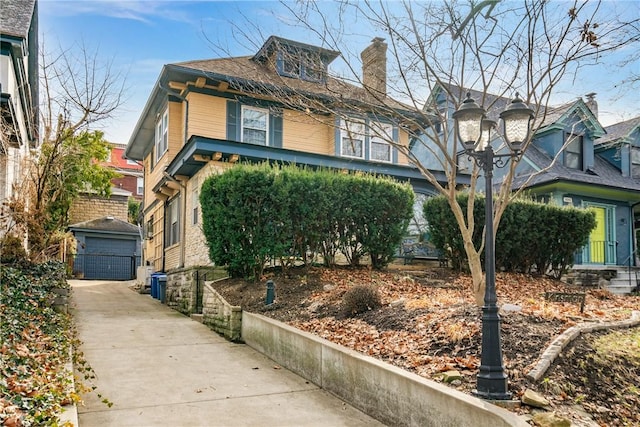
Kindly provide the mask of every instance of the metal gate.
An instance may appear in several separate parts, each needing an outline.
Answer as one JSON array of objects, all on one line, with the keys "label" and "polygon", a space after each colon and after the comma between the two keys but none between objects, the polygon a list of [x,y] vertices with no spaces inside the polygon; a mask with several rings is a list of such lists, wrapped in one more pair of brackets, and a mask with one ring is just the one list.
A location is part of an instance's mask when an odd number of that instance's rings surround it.
[{"label": "metal gate", "polygon": [[137,268],[140,264],[140,256],[132,255],[96,254],[80,254],[74,256],[73,267],[73,272],[75,276],[87,279],[118,280],[131,280],[135,278]]}]

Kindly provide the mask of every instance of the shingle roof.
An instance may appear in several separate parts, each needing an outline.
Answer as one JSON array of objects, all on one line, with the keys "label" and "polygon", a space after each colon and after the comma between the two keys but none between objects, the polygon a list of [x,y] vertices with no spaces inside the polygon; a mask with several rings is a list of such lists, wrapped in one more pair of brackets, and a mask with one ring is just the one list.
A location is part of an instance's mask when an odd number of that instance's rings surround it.
[{"label": "shingle roof", "polygon": [[631,133],[637,128],[640,127],[640,116],[634,118],[605,127],[607,133],[603,136],[594,142],[599,145],[610,143],[626,137]]},{"label": "shingle roof", "polygon": [[[535,176],[528,182],[527,187],[530,187],[557,181],[564,181],[597,185],[635,191],[640,193],[640,179],[622,176],[619,170],[602,158],[595,156],[594,162],[594,166],[587,171],[578,170],[566,167],[560,161],[556,161],[551,167],[552,158],[532,144],[528,148],[524,156],[541,169],[549,168],[548,170]],[[514,178],[513,189],[518,188],[523,185],[528,178],[529,174],[525,176],[518,176]]]},{"label": "shingle roof", "polygon": [[252,60],[252,56],[235,57],[211,59],[182,62],[168,65],[168,67],[176,69],[184,69],[200,71],[212,78],[228,81],[231,87],[235,89],[255,91],[282,90],[283,94],[275,94],[277,99],[278,95],[283,95],[288,92],[292,92],[314,96],[319,96],[348,103],[352,101],[367,103],[372,103],[390,108],[405,110],[414,110],[413,108],[387,97],[381,102],[373,101],[365,89],[336,78],[328,77],[325,82],[313,82],[291,77],[281,76],[269,67]]},{"label": "shingle roof", "polygon": [[122,234],[139,235],[139,231],[138,226],[129,223],[116,218],[107,216],[74,224],[69,226],[69,229],[78,230],[98,231]]},{"label": "shingle roof", "polygon": [[24,38],[27,38],[36,2],[36,0],[2,0],[0,7],[0,33],[7,35]]}]

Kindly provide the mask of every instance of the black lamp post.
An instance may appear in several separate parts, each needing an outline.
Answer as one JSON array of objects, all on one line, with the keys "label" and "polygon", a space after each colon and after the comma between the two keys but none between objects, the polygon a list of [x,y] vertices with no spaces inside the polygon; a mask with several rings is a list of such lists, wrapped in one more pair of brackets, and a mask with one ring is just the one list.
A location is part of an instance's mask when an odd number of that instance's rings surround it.
[{"label": "black lamp post", "polygon": [[493,222],[493,214],[492,179],[494,166],[503,167],[507,164],[507,160],[520,157],[530,132],[530,123],[533,117],[533,111],[517,96],[500,115],[503,125],[503,137],[509,149],[509,154],[495,154],[491,145],[491,130],[497,126],[494,121],[486,119],[486,112],[467,93],[467,98],[453,115],[456,133],[466,153],[483,170],[485,178],[485,278],[486,282],[482,320],[482,337],[481,360],[475,394],[481,398],[493,400],[506,400],[511,398],[511,394],[508,390],[508,380],[504,368],[501,348],[500,325],[495,284],[495,246]]}]

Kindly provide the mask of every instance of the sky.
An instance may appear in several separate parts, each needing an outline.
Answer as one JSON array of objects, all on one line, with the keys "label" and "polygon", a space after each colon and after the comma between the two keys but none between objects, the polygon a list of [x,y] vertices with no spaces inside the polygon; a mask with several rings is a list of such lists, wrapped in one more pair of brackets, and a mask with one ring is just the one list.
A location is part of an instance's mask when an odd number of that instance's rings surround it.
[{"label": "sky", "polygon": [[[102,124],[106,139],[114,143],[127,144],[140,115],[164,64],[228,56],[253,55],[259,47],[242,41],[243,37],[232,23],[243,23],[239,26],[258,40],[265,40],[271,34],[315,45],[322,44],[316,36],[287,23],[285,6],[275,1],[228,1],[144,0],[130,1],[108,0],[39,0],[40,43],[45,45],[46,50],[73,49],[82,45],[90,51],[99,53],[100,59],[112,64],[113,70],[125,77],[126,99],[114,118]],[[614,73],[608,68],[594,66],[578,78],[568,80],[552,101],[560,104],[590,92],[597,92],[601,123],[605,126],[640,115],[637,85],[633,91],[620,84],[630,71],[640,74],[640,61]],[[349,47],[353,51],[362,50],[376,34],[374,29],[350,28],[349,42],[357,45]],[[622,6],[640,18],[640,0],[605,0]]]}]

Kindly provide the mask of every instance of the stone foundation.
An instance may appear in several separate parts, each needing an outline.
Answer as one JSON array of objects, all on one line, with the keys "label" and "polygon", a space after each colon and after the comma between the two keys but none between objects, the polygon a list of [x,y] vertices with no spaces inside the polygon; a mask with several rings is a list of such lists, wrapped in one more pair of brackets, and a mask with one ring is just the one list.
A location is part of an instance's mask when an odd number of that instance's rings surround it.
[{"label": "stone foundation", "polygon": [[[199,290],[202,294],[204,287],[204,283],[205,277],[209,280],[216,277],[216,273],[220,277],[220,270],[214,267],[202,266],[197,266],[173,270],[167,273],[166,304],[170,307],[186,315],[197,313],[198,309],[196,306],[198,298],[198,289],[197,282],[199,279],[202,285]],[[204,302],[204,296],[201,295],[200,301]]]}]

